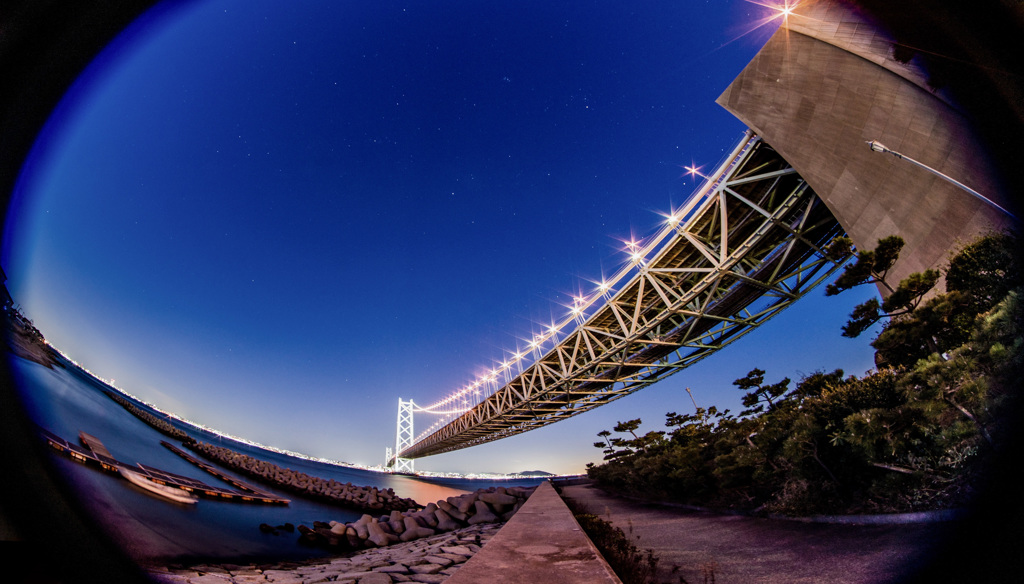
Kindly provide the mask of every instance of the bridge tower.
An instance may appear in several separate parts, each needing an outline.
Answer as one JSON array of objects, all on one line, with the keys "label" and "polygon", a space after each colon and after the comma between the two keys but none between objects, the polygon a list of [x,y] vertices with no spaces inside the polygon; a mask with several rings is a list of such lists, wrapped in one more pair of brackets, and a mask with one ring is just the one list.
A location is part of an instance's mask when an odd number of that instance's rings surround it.
[{"label": "bridge tower", "polygon": [[397,421],[396,446],[394,454],[394,471],[414,473],[414,460],[399,457],[400,453],[406,448],[412,445],[414,441],[414,433],[413,412],[414,404],[412,400],[405,401],[400,398],[399,403]]}]

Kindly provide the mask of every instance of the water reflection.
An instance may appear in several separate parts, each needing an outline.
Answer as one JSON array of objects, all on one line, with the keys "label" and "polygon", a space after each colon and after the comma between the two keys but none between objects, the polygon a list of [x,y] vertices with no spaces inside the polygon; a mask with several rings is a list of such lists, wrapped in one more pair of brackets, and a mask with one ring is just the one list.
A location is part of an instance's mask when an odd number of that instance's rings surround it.
[{"label": "water reflection", "polygon": [[[324,551],[299,546],[296,534],[261,534],[259,524],[281,525],[285,523],[312,525],[314,521],[355,521],[362,513],[310,500],[223,468],[224,473],[292,502],[286,506],[251,504],[204,499],[192,506],[159,499],[115,475],[77,462],[53,452],[51,458],[60,475],[71,485],[88,514],[135,560],[146,563],[207,560],[244,561],[275,559],[295,559],[324,556]],[[167,438],[105,395],[109,388],[68,362],[52,368],[10,355],[8,359],[27,413],[36,424],[75,444],[81,430],[100,439],[114,459],[130,464],[140,463],[219,487],[234,488],[230,484],[194,466],[159,444]],[[413,477],[387,474],[305,460],[235,442],[172,420],[173,424],[199,441],[214,442],[265,461],[307,474],[354,485],[393,488],[397,494],[424,504],[490,485],[496,482],[444,479],[419,480]],[[514,481],[510,484],[537,484],[539,479]]]}]

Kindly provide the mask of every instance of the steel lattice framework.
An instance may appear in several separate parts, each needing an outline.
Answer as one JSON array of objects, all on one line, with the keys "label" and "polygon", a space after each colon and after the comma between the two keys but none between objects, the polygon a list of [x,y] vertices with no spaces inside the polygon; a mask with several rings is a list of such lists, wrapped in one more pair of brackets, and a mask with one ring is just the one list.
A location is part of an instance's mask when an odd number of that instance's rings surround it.
[{"label": "steel lattice framework", "polygon": [[[394,452],[398,455],[405,449],[412,445],[414,440],[414,418],[413,414],[415,405],[412,400],[404,401],[400,397],[397,421],[396,447]],[[393,459],[389,448],[386,458],[388,466],[393,466],[395,471],[406,472],[414,472],[414,461],[406,457],[397,456]]]},{"label": "steel lattice framework", "polygon": [[633,258],[632,277],[590,317],[582,321],[548,352],[475,407],[418,442],[397,452],[402,458],[413,459],[482,444],[550,424],[623,397],[696,363],[779,313],[838,269],[848,258],[830,258],[825,250],[831,239],[844,233],[835,218],[794,169],[766,143],[750,133],[687,206],[677,222],[663,230]]}]

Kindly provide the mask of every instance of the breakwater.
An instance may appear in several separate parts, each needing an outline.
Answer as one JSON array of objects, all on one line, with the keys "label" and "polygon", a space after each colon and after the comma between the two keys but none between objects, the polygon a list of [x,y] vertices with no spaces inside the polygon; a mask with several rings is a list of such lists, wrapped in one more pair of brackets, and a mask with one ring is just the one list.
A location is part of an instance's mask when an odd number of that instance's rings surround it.
[{"label": "breakwater", "polygon": [[[536,488],[504,487],[493,487],[431,503],[422,509],[403,512],[393,511],[388,515],[375,517],[365,514],[355,522],[345,523],[335,521],[315,522],[312,528],[304,525],[299,525],[300,542],[308,545],[325,546],[335,551],[358,550],[373,547],[385,547],[398,542],[407,542],[445,532],[457,531],[468,526],[506,521],[519,510]],[[274,529],[270,526],[262,525],[261,530]]]},{"label": "breakwater", "polygon": [[194,440],[188,447],[205,458],[241,473],[274,485],[282,489],[308,497],[363,511],[403,511],[423,507],[414,500],[397,496],[391,488],[381,489],[371,486],[356,486],[350,482],[342,483],[333,479],[324,479],[296,471],[225,448]]},{"label": "breakwater", "polygon": [[110,391],[103,392],[110,398],[138,418],[163,434],[187,444],[195,441],[193,438],[183,431],[175,427],[168,422],[157,417],[141,409],[122,396]]}]

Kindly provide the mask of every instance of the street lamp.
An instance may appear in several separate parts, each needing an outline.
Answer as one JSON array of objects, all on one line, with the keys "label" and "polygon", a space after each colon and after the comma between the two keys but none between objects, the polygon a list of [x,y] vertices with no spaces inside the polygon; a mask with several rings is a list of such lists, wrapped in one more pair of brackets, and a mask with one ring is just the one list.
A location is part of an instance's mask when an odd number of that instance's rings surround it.
[{"label": "street lamp", "polygon": [[866,142],[873,152],[889,153],[900,159],[905,160],[951,183],[1006,214],[1015,221],[1017,221],[1016,217],[1006,209],[974,190],[960,182],[918,161],[891,149],[876,140]]}]

